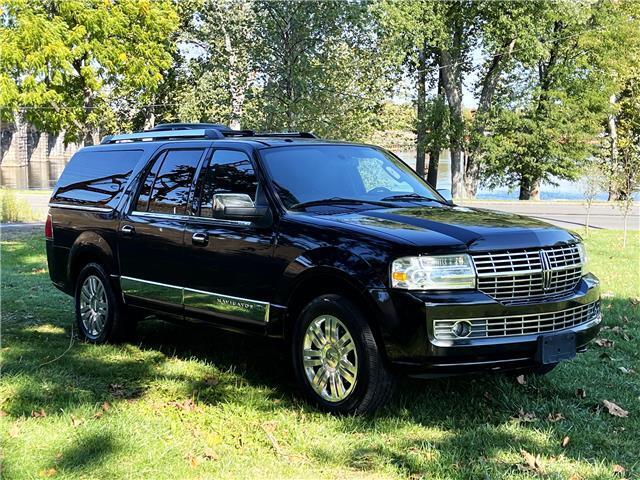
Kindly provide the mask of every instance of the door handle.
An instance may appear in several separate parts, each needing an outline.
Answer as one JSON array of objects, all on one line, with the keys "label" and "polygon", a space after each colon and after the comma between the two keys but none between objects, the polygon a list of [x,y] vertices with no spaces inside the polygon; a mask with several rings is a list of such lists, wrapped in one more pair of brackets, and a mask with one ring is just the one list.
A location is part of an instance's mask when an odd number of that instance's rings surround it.
[{"label": "door handle", "polygon": [[134,234],[135,233],[135,229],[133,226],[126,224],[121,227],[121,231],[123,234],[124,235],[130,236]]},{"label": "door handle", "polygon": [[192,243],[195,245],[207,245],[209,238],[208,234],[204,233],[194,233],[192,236]]}]

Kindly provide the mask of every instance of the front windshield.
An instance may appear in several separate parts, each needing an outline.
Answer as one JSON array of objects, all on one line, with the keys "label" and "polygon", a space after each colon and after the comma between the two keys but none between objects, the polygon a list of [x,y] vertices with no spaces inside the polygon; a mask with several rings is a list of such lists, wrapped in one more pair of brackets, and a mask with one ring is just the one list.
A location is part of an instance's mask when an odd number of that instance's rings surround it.
[{"label": "front windshield", "polygon": [[310,202],[332,199],[344,199],[374,202],[387,202],[402,201],[405,194],[409,196],[403,200],[420,201],[430,200],[441,201],[438,195],[408,167],[390,154],[372,147],[347,145],[306,145],[302,146],[281,147],[262,150],[261,155],[282,201],[287,209]]}]

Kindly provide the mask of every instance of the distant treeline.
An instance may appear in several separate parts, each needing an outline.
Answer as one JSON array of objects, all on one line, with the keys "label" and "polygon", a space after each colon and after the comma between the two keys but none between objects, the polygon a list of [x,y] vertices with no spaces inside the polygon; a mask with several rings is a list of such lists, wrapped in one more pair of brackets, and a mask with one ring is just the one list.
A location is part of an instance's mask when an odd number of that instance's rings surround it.
[{"label": "distant treeline", "polygon": [[[349,1],[121,0],[0,0],[0,103],[2,121],[29,121],[45,132],[64,132],[68,140],[95,140],[107,133],[147,128],[160,121],[212,121],[255,130],[302,130],[337,139],[376,141],[392,146],[409,144],[417,150],[417,171],[435,185],[441,150],[450,150],[453,192],[456,198],[473,197],[480,184],[518,187],[521,199],[537,198],[541,181],[556,178],[573,179],[587,168],[596,173],[613,198],[629,198],[640,182],[640,2],[605,0],[586,2],[397,1],[391,0]],[[475,110],[463,110],[463,85],[475,95]]]}]

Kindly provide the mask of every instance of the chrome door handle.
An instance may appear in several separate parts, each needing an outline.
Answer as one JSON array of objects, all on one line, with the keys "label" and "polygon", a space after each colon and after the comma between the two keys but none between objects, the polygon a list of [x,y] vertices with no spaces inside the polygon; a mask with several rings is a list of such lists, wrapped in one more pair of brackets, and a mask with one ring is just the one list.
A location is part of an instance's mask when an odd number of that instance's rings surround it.
[{"label": "chrome door handle", "polygon": [[209,237],[208,234],[204,233],[194,233],[192,236],[192,243],[195,245],[207,245]]},{"label": "chrome door handle", "polygon": [[129,225],[123,225],[121,228],[121,233],[122,231],[123,235],[127,235],[129,236],[134,234],[135,233],[135,229],[133,226]]}]

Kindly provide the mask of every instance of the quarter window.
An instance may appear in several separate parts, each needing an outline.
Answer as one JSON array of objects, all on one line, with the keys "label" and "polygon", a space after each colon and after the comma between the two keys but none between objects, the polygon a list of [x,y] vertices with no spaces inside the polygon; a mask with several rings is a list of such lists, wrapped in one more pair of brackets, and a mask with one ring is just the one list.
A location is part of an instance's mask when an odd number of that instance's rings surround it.
[{"label": "quarter window", "polygon": [[200,215],[206,217],[213,217],[214,195],[223,194],[234,194],[247,195],[255,204],[258,184],[254,168],[247,154],[243,152],[230,150],[216,150],[209,163],[202,171],[202,188],[200,208]]},{"label": "quarter window", "polygon": [[157,160],[149,172],[142,186],[137,205],[137,210],[160,213],[181,215],[185,213],[194,176],[198,163],[203,153],[203,149],[183,149],[179,150],[171,150]]}]

